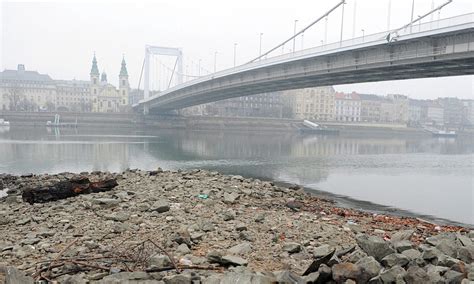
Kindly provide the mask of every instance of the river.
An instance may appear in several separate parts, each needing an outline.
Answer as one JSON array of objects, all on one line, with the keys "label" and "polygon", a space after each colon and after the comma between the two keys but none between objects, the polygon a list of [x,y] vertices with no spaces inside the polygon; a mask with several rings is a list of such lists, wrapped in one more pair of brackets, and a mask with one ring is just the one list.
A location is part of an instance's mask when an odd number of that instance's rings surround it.
[{"label": "river", "polygon": [[302,136],[295,134],[276,134],[221,132],[200,132],[164,130],[150,131],[105,129],[107,130],[77,129],[16,128],[12,126],[8,129],[0,128],[0,172],[13,174],[38,173],[79,172],[96,170],[121,171],[128,168],[151,169],[205,168],[222,172],[288,183],[296,183],[329,196],[349,206],[373,210],[387,210],[397,214],[416,215],[433,219],[444,220],[474,225],[473,163],[474,159],[474,144],[472,139],[464,138],[451,139],[391,137],[370,137],[370,134],[357,137],[327,136]]}]

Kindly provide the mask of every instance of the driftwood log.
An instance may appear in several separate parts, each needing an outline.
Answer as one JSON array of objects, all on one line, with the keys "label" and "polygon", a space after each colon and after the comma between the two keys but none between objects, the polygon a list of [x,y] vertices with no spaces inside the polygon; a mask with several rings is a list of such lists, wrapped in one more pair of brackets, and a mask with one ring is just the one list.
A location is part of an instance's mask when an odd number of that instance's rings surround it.
[{"label": "driftwood log", "polygon": [[30,204],[37,203],[42,203],[59,200],[83,194],[108,191],[119,185],[115,179],[108,179],[97,182],[91,182],[87,177],[81,176],[81,177],[70,179],[65,181],[61,181],[51,186],[25,189],[22,194],[22,199]]}]

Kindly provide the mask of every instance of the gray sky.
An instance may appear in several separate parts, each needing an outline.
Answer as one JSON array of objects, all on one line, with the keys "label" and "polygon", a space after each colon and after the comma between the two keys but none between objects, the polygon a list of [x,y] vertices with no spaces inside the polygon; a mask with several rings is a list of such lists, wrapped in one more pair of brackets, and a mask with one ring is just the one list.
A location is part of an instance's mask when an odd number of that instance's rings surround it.
[{"label": "gray sky", "polygon": [[[146,44],[183,48],[187,73],[197,73],[197,62],[201,59],[203,68],[214,70],[214,52],[218,50],[217,69],[221,70],[233,66],[234,43],[237,43],[237,64],[243,64],[259,54],[259,34],[264,32],[262,44],[264,52],[293,34],[294,20],[298,19],[298,29],[308,24],[336,4],[338,0],[315,1],[311,0],[259,0],[219,1],[215,0],[97,1],[54,1],[50,2],[32,1],[27,2],[0,0],[0,32],[0,69],[15,69],[18,63],[24,63],[27,69],[46,73],[56,79],[79,79],[88,80],[93,53],[96,52],[100,70],[106,70],[110,83],[117,84],[122,54],[125,54],[132,87],[137,87]],[[474,98],[474,76],[457,77],[370,83],[336,86],[336,90],[383,94],[392,93],[403,93],[415,98],[436,98],[440,96],[456,96],[464,98]],[[344,38],[351,38],[353,33],[361,37],[363,28],[366,35],[387,30],[388,0],[347,0],[345,5]],[[391,28],[400,27],[410,21],[411,0],[392,0]],[[474,11],[474,0],[456,0],[441,11],[441,19]],[[304,34],[304,48],[319,45],[324,36],[324,21]],[[340,30],[341,8],[329,17],[328,43],[338,41]],[[415,0],[415,17],[430,10],[432,0]],[[172,68],[172,59],[161,58],[161,62]],[[301,50],[302,42],[300,37],[295,45]],[[355,30],[353,24],[354,5],[356,9]],[[434,0],[436,7],[446,0]],[[286,49],[293,48],[291,43]]]}]

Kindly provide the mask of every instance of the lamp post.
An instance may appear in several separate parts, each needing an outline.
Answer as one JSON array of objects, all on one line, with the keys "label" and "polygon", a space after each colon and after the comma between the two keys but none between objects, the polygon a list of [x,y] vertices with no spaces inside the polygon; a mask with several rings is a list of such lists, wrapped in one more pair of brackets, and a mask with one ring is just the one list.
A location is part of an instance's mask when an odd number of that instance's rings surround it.
[{"label": "lamp post", "polygon": [[198,76],[202,75],[201,74],[201,59],[199,59],[198,66]]},{"label": "lamp post", "polygon": [[236,53],[237,43],[234,43],[234,68],[236,65]]},{"label": "lamp post", "polygon": [[327,37],[328,21],[328,16],[326,16],[325,19],[325,29],[324,42],[327,43]]},{"label": "lamp post", "polygon": [[[296,33],[296,27],[298,20],[294,20],[294,35],[295,37]],[[294,37],[293,40],[293,52],[295,52],[295,48],[296,38]]]},{"label": "lamp post", "polygon": [[412,31],[413,22],[412,24],[413,21],[414,13],[414,8],[415,0],[412,0],[412,4],[411,17],[410,32],[411,33]]},{"label": "lamp post", "polygon": [[361,29],[362,35],[362,42],[364,42],[365,32],[365,30],[363,29]]},{"label": "lamp post", "polygon": [[[263,33],[260,33],[259,38],[259,56],[261,56],[262,52],[262,39]],[[258,59],[261,60],[261,59],[262,58]]]},{"label": "lamp post", "polygon": [[217,53],[219,52],[215,51],[214,56],[214,74],[216,71],[217,64],[216,66],[217,62]]},{"label": "lamp post", "polygon": [[341,21],[341,25],[340,40],[340,45],[342,45],[343,32],[344,16],[344,11],[345,1],[342,5]]}]

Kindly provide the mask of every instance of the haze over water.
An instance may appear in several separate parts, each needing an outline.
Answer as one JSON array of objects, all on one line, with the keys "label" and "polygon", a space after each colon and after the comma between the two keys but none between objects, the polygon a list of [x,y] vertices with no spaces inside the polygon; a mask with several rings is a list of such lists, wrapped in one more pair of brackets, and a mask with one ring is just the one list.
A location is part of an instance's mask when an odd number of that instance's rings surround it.
[{"label": "haze over water", "polygon": [[[357,137],[303,136],[292,134],[270,134],[223,132],[198,132],[162,130],[153,132],[113,130],[103,131],[85,129],[49,131],[45,128],[20,129],[12,128],[8,131],[0,131],[0,172],[16,174],[29,173],[41,173],[76,172],[97,170],[122,171],[128,168],[136,168],[148,170],[159,168],[174,169],[204,168],[226,173],[299,184],[310,188],[396,208],[416,213],[473,225],[474,221],[473,167],[474,155],[474,144],[472,139],[453,139],[386,137],[361,136]],[[357,202],[351,206],[359,206]]]}]

